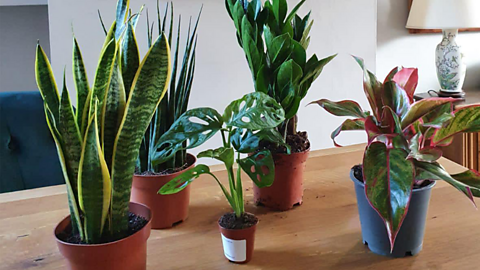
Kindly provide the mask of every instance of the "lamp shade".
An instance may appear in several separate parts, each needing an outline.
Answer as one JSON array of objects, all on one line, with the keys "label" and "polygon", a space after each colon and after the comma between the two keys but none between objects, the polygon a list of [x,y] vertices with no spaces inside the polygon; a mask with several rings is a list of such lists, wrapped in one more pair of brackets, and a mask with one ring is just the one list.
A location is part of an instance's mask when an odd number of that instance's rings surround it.
[{"label": "lamp shade", "polygon": [[476,28],[480,27],[480,0],[413,0],[413,2],[406,27],[410,29],[449,29],[472,28]]}]

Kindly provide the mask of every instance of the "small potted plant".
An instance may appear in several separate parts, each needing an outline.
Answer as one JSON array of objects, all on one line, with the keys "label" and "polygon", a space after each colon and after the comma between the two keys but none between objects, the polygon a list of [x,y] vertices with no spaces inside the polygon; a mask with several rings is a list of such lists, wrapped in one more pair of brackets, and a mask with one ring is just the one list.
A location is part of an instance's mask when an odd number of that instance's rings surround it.
[{"label": "small potted plant", "polygon": [[[123,35],[133,37],[133,24],[127,19],[128,1],[119,1],[117,5],[117,21],[112,24],[101,53],[92,89],[89,85],[80,49],[75,37],[73,47],[73,72],[77,95],[77,108],[74,112],[64,78],[63,89],[60,97],[49,61],[41,46],[37,45],[37,51],[35,68],[37,83],[43,98],[47,123],[56,144],[66,183],[70,214],[57,225],[54,233],[60,252],[67,260],[68,269],[83,270],[105,269],[118,270],[146,270],[147,241],[151,226],[151,214],[149,208],[143,205],[129,202],[131,185],[141,141],[151,119],[166,90],[171,73],[170,64],[170,52],[167,38],[162,34],[155,41],[140,64],[136,66],[132,65],[122,57],[137,51],[135,46],[125,45]],[[129,80],[125,72],[132,72],[134,76]]]},{"label": "small potted plant", "polygon": [[237,33],[238,43],[243,49],[252,74],[256,92],[264,93],[275,99],[283,108],[286,114],[286,119],[276,127],[287,142],[287,146],[273,142],[263,141],[257,150],[269,149],[272,153],[275,161],[276,179],[271,187],[262,189],[254,188],[254,199],[256,204],[283,211],[291,209],[295,205],[300,205],[303,200],[303,175],[310,148],[310,143],[306,132],[297,132],[297,113],[301,102],[305,97],[313,82],[319,77],[325,66],[334,59],[335,55],[319,60],[316,54],[307,59],[307,50],[310,40],[309,34],[313,24],[310,18],[310,13],[302,18],[296,13],[306,0],[303,0],[293,8],[288,15],[287,0],[266,0],[262,8],[262,0],[226,0],[226,5],[228,12],[234,23]]},{"label": "small potted plant", "polygon": [[[187,154],[185,150],[179,151],[168,160],[160,163],[154,159],[154,153],[159,139],[187,109],[195,71],[195,64],[197,28],[200,17],[199,15],[190,36],[186,40],[184,51],[184,59],[181,64],[178,60],[180,41],[180,21],[177,27],[176,50],[173,56],[172,78],[169,88],[158,108],[148,128],[141,145],[136,174],[134,174],[131,201],[147,205],[153,213],[152,229],[161,229],[170,228],[187,219],[188,215],[190,194],[190,186],[176,194],[160,196],[156,193],[162,186],[186,170],[193,167],[196,159],[193,155]],[[170,6],[170,30],[165,30],[167,18],[168,4],[163,18],[158,17],[159,31],[164,31],[169,38],[169,44],[172,44],[173,25],[174,21],[173,17],[174,11],[173,1]],[[152,43],[150,31],[148,37],[148,45]],[[190,22],[189,29],[193,26]],[[158,6],[157,1],[157,10],[159,15]]]},{"label": "small potted plant", "polygon": [[[195,179],[204,174],[210,175],[217,181],[233,211],[222,216],[218,222],[221,232],[225,256],[229,261],[237,263],[246,263],[251,260],[254,247],[254,236],[258,220],[256,216],[245,212],[241,175],[242,169],[259,188],[268,187],[273,183],[275,172],[272,154],[267,150],[263,150],[243,158],[239,155],[250,153],[258,148],[260,141],[265,140],[282,143],[282,137],[275,128],[280,123],[284,120],[284,111],[276,101],[263,93],[251,93],[231,103],[225,110],[223,116],[213,109],[209,108],[201,108],[188,111],[180,117],[166,133],[160,138],[161,146],[157,157],[161,160],[167,159],[177,151],[183,149],[197,147],[219,132],[222,136],[222,146],[214,150],[208,150],[199,154],[197,158],[214,158],[224,163],[228,174],[228,187],[224,186],[216,176],[210,172],[209,167],[205,165],[199,165],[181,174],[161,188],[159,193],[163,195],[174,194],[182,191]],[[235,173],[235,163],[239,166]]]},{"label": "small potted plant", "polygon": [[355,166],[351,172],[351,179],[355,183],[363,240],[370,250],[378,254],[397,257],[418,254],[422,249],[427,213],[431,190],[437,180],[444,180],[463,193],[473,202],[473,197],[480,197],[480,175],[472,170],[450,176],[438,162],[442,155],[442,147],[451,143],[454,135],[463,132],[480,132],[480,106],[470,106],[453,111],[453,98],[430,98],[415,102],[413,98],[418,81],[418,70],[409,68],[395,68],[382,83],[377,80],[374,74],[365,69],[363,59],[355,58],[364,71],[364,90],[373,112],[366,112],[354,101],[333,102],[325,99],[314,102],[333,115],[355,117],[346,121],[332,133],[333,141],[342,131],[357,130],[365,130],[368,137],[368,144],[364,154],[363,165]]}]

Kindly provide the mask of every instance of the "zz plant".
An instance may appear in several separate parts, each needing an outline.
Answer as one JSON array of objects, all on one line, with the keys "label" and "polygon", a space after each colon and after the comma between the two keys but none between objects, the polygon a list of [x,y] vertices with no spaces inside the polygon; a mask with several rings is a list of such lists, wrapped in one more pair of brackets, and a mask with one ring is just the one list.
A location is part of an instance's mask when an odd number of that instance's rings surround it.
[{"label": "zz plant", "polygon": [[[228,190],[210,170],[207,165],[198,165],[175,178],[160,189],[159,193],[163,195],[178,193],[200,176],[207,173],[216,180],[236,215],[239,219],[245,213],[241,175],[242,169],[259,188],[268,187],[273,184],[275,171],[272,154],[266,149],[249,156],[242,158],[241,154],[251,153],[258,149],[260,141],[265,140],[275,143],[284,143],[281,134],[274,128],[285,119],[284,111],[276,101],[263,93],[251,93],[231,103],[225,110],[224,114],[220,115],[216,110],[209,108],[203,108],[193,109],[184,113],[160,139],[162,151],[157,152],[157,160],[166,160],[172,156],[178,151],[199,146],[219,132],[222,138],[222,146],[218,148],[204,151],[199,154],[197,158],[213,158],[223,162],[228,173]],[[234,163],[239,164],[235,173]]]},{"label": "zz plant", "polygon": [[418,70],[410,68],[394,68],[383,83],[377,80],[376,76],[367,70],[362,59],[355,58],[364,71],[364,91],[373,112],[365,112],[356,102],[347,100],[338,102],[334,102],[324,99],[315,102],[333,115],[355,117],[346,121],[332,133],[333,141],[342,131],[365,130],[369,139],[363,158],[363,179],[367,198],[371,205],[384,220],[393,250],[396,237],[407,214],[413,189],[426,181],[444,180],[463,193],[474,203],[473,197],[480,197],[480,176],[477,172],[469,170],[458,174],[451,175],[437,162],[442,156],[442,147],[449,145],[456,134],[464,132],[480,132],[480,106],[470,106],[453,111],[453,103],[457,100],[450,98],[430,98],[415,102],[413,97],[418,83]]},{"label": "zz plant", "polygon": [[[181,115],[187,111],[191,90],[193,85],[195,70],[197,38],[197,29],[201,14],[201,10],[192,29],[192,22],[189,23],[188,34],[183,52],[183,60],[179,59],[181,35],[181,16],[179,19],[177,28],[174,32],[174,10],[173,1],[170,5],[170,17],[169,28],[167,28],[167,16],[169,9],[169,5],[167,5],[164,16],[160,15],[159,5],[157,0],[157,17],[158,33],[164,33],[168,38],[169,42],[173,47],[172,38],[173,34],[176,33],[176,38],[175,51],[173,55],[172,79],[165,97],[160,104],[148,128],[141,146],[137,167],[140,172],[159,173],[168,169],[176,168],[180,168],[186,164],[186,159],[187,155],[185,150],[179,151],[168,160],[160,163],[156,162],[153,166],[154,151],[158,151],[156,147],[159,139],[173,124]],[[150,48],[152,43],[151,30],[148,30],[148,42]],[[152,29],[154,24],[150,25],[147,18],[147,29]]]},{"label": "zz plant", "polygon": [[135,41],[133,20],[128,19],[127,13],[129,4],[129,0],[118,0],[116,19],[108,32],[101,53],[92,87],[90,87],[80,49],[76,39],[73,40],[73,74],[77,95],[77,110],[73,110],[64,76],[62,94],[59,94],[49,60],[39,44],[37,50],[35,67],[37,83],[44,101],[45,112],[48,125],[55,141],[66,184],[72,225],[72,232],[80,237],[81,241],[87,244],[97,244],[107,240],[125,237],[128,230],[130,192],[134,170],[142,138],[158,105],[165,94],[171,74],[170,63],[170,51],[167,38],[163,33],[156,39],[140,63],[138,57],[138,48]]},{"label": "zz plant", "polygon": [[301,102],[305,97],[312,84],[320,75],[324,68],[336,55],[319,60],[316,54],[307,59],[307,51],[310,41],[310,31],[314,23],[310,19],[310,13],[302,18],[296,14],[306,0],[300,2],[287,15],[288,9],[287,0],[266,0],[262,8],[262,0],[225,0],[228,13],[233,21],[237,32],[238,43],[243,49],[247,59],[255,86],[256,92],[264,93],[275,99],[285,109],[286,119],[277,128],[286,139],[288,135],[295,135],[297,131],[297,120],[296,116]]}]

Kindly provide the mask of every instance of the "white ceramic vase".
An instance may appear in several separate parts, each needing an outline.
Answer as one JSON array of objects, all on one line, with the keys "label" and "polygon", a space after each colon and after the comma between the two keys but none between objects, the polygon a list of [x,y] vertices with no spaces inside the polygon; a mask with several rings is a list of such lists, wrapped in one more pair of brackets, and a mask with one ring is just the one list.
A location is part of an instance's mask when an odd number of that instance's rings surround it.
[{"label": "white ceramic vase", "polygon": [[452,29],[448,30],[444,30],[442,42],[437,46],[436,53],[436,58],[437,76],[441,86],[441,90],[444,92],[453,93],[457,93],[462,92],[462,88],[465,80],[466,72],[466,66],[461,48],[456,42],[456,38],[458,34],[458,29]]}]

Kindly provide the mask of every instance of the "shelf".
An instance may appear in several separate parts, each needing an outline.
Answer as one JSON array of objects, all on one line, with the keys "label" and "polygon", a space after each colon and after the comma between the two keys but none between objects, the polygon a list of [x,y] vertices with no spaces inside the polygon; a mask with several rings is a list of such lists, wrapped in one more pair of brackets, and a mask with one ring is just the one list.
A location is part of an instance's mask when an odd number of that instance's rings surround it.
[{"label": "shelf", "polygon": [[0,0],[0,7],[3,6],[20,6],[39,5],[48,5],[48,0]]}]

